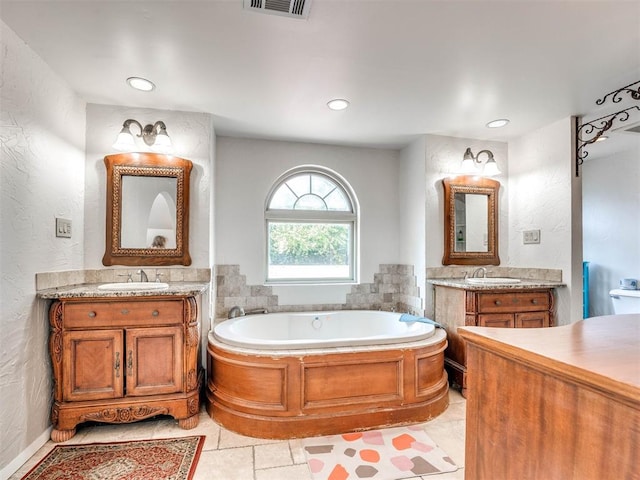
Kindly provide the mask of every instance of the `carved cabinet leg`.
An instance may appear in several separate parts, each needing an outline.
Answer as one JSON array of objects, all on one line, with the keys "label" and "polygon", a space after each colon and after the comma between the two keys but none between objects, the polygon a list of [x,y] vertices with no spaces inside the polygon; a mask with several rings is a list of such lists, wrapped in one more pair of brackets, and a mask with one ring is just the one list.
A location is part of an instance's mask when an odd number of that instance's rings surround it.
[{"label": "carved cabinet leg", "polygon": [[197,414],[190,417],[183,419],[179,419],[178,421],[179,427],[186,430],[195,428],[198,425],[199,421],[199,415]]},{"label": "carved cabinet leg", "polygon": [[68,440],[73,437],[77,433],[75,428],[68,430],[59,430],[54,428],[51,433],[51,440],[56,443],[61,442]]}]

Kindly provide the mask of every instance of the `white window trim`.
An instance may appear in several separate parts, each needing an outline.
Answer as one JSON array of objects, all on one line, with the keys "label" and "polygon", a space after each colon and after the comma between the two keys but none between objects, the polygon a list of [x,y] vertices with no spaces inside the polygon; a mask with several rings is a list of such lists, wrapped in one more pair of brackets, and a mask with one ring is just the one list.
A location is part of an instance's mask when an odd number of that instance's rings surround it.
[{"label": "white window trim", "polygon": [[[264,261],[265,285],[309,285],[320,284],[324,285],[355,284],[359,283],[360,259],[360,237],[359,233],[360,211],[358,200],[350,184],[338,173],[325,167],[313,165],[303,165],[291,169],[283,173],[273,184],[265,200],[264,217]],[[269,225],[272,222],[342,223],[351,225],[353,239],[349,247],[349,254],[351,261],[349,278],[320,278],[312,279],[290,278],[269,279],[268,275],[269,269]],[[269,209],[269,204],[274,194],[282,184],[292,177],[304,173],[324,175],[338,185],[346,195],[352,207],[352,212],[328,210],[305,210]]]}]

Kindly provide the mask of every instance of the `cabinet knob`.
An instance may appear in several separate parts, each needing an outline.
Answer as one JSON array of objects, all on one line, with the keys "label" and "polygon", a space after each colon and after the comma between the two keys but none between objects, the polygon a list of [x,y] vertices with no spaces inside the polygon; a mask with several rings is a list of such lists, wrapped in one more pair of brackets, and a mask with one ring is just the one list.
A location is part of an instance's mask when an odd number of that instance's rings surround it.
[{"label": "cabinet knob", "polygon": [[158,310],[154,310],[152,313],[152,316],[156,317],[159,316],[159,312]]},{"label": "cabinet knob", "polygon": [[122,309],[121,312],[122,315],[127,315],[129,312],[130,311],[126,309]]},{"label": "cabinet knob", "polygon": [[494,301],[495,305],[499,306],[503,303],[499,300],[495,300],[497,301]]},{"label": "cabinet knob", "polygon": [[537,299],[533,299],[531,300],[532,304],[538,304],[538,300]]},{"label": "cabinet knob", "polygon": [[97,315],[95,311],[90,311],[88,314],[89,317],[92,318],[96,317],[96,315]]}]

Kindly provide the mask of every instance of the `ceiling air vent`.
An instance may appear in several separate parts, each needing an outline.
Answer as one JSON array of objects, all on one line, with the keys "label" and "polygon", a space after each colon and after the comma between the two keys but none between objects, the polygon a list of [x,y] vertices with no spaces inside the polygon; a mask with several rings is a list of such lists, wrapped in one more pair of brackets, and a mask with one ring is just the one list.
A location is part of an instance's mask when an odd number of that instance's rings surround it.
[{"label": "ceiling air vent", "polygon": [[244,7],[251,10],[291,17],[294,18],[308,18],[311,0],[243,0]]}]

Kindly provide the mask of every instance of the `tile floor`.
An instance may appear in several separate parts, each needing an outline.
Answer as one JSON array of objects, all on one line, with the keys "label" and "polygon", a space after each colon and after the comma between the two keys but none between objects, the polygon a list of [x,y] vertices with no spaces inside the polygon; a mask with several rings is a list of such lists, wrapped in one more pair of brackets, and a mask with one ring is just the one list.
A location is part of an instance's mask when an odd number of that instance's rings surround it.
[{"label": "tile floor", "polygon": [[[174,419],[167,417],[123,425],[111,425],[103,424],[79,426],[77,434],[65,443],[73,444],[187,436],[194,435],[206,435],[206,439],[193,480],[312,480],[306,463],[300,440],[262,440],[239,435],[218,426],[203,409],[198,427],[191,430],[181,430]],[[464,480],[465,400],[458,391],[450,390],[450,406],[441,416],[423,424],[424,430],[454,461],[460,468],[455,472],[414,478],[410,480]],[[8,480],[18,480],[51,450],[55,444],[49,441]]]}]

